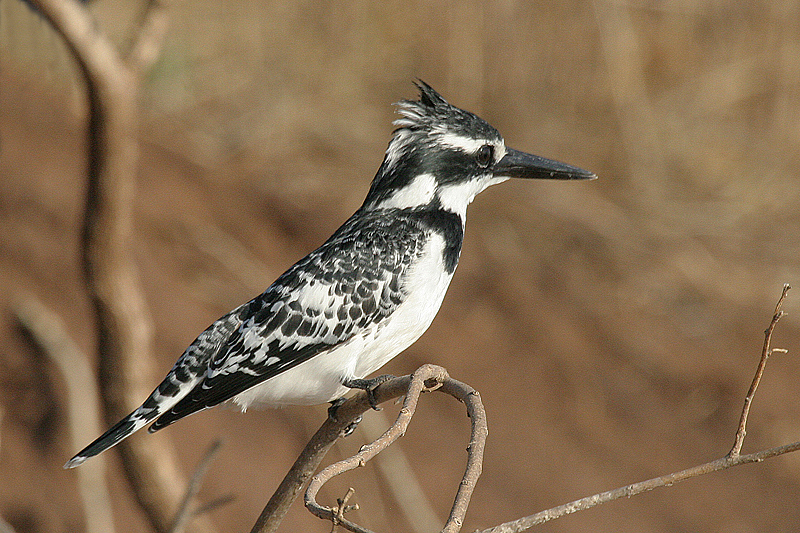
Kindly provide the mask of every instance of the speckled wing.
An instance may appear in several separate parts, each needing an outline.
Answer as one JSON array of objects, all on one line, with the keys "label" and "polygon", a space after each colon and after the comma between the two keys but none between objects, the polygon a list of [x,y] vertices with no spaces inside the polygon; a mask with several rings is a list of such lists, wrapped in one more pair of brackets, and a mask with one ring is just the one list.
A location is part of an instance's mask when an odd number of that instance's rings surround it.
[{"label": "speckled wing", "polygon": [[[202,366],[206,366],[203,378],[183,398],[151,424],[150,431],[155,431],[187,415],[223,402],[248,389],[344,342],[366,328],[379,323],[391,314],[404,299],[403,278],[410,264],[420,251],[427,228],[410,218],[362,217],[352,218],[323,245],[293,266],[262,294],[219,320],[194,342],[208,345],[215,338],[220,342],[210,350],[189,348],[172,370],[177,374],[186,366],[185,376],[198,375]],[[213,354],[202,361],[201,353]]]}]

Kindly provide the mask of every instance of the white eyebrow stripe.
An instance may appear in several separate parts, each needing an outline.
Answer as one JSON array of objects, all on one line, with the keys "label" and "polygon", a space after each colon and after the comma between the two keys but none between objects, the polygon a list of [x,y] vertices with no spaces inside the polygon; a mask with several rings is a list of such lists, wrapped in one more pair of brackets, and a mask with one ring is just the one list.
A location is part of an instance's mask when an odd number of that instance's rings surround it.
[{"label": "white eyebrow stripe", "polygon": [[477,139],[463,136],[450,132],[446,132],[440,135],[440,141],[442,144],[462,150],[468,153],[475,154],[481,146],[488,144],[493,145],[495,149],[495,161],[499,161],[506,153],[505,143],[501,140],[499,141],[484,139]]},{"label": "white eyebrow stripe", "polygon": [[441,135],[440,142],[445,145],[462,150],[468,153],[476,153],[480,147],[486,144],[494,144],[494,143],[485,139],[476,139],[455,134],[451,132],[448,132]]}]

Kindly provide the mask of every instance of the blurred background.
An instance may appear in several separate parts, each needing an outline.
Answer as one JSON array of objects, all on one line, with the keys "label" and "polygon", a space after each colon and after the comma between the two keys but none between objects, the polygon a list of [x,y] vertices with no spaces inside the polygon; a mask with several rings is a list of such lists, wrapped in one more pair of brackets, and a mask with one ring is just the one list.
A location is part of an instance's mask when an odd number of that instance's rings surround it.
[{"label": "blurred background", "polygon": [[[771,314],[784,282],[800,285],[800,4],[786,0],[610,1],[266,1],[166,2],[171,26],[159,60],[144,82],[141,98],[142,163],[137,187],[135,255],[154,322],[158,362],[153,387],[196,335],[217,317],[264,290],[283,270],[323,241],[359,206],[383,157],[396,116],[390,103],[417,95],[410,81],[421,77],[454,104],[477,113],[497,127],[510,146],[593,170],[601,178],[591,183],[516,182],[480,194],[470,211],[461,264],[438,317],[422,339],[383,370],[404,375],[426,361],[438,364],[482,392],[490,428],[484,468],[463,531],[484,528],[575,499],[721,457],[729,450]],[[0,0],[0,470],[0,516],[20,533],[82,531],[85,523],[74,472],[60,466],[96,434],[72,443],[67,432],[66,392],[61,374],[30,343],[13,318],[14,303],[32,294],[65,320],[70,336],[95,364],[93,321],[79,269],[79,229],[83,210],[86,118],[85,86],[57,36],[20,0]],[[800,454],[695,479],[545,524],[538,531],[730,532],[797,531],[800,527]],[[200,492],[200,502],[231,494],[235,500],[209,514],[222,531],[247,531],[302,447],[327,414],[324,406],[240,414],[225,408],[200,413],[158,434],[131,437],[171,441],[188,473],[217,436],[225,443]],[[434,514],[444,522],[465,462],[469,427],[462,407],[443,395],[427,396],[401,445],[412,467],[405,479],[419,482]],[[753,406],[744,453],[800,440],[800,292],[790,292],[773,344],[790,352],[772,357]],[[378,531],[415,531],[414,521],[383,483],[382,457],[322,493],[330,504],[352,484],[361,509],[350,518]],[[149,531],[122,476],[118,455],[106,453],[115,521],[120,531]],[[104,29],[124,50],[143,3],[97,0],[88,4]],[[297,503],[284,524],[283,531],[329,531]],[[357,449],[365,437],[359,432],[331,452],[331,461]]]}]

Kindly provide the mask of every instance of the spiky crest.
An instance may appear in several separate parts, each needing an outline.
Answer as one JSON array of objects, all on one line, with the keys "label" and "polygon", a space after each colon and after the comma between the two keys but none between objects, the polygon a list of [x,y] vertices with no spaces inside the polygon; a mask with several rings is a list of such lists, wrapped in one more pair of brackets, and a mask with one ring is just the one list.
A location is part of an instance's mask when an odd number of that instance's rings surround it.
[{"label": "spiky crest", "polygon": [[496,129],[483,120],[472,113],[465,111],[450,104],[428,84],[421,80],[417,80],[415,84],[420,93],[419,100],[401,100],[395,104],[396,110],[402,117],[393,122],[398,128],[395,132],[395,136],[405,129],[414,132],[423,132],[427,134],[440,134],[451,133],[471,137],[479,137],[487,139],[499,139],[500,136]]}]

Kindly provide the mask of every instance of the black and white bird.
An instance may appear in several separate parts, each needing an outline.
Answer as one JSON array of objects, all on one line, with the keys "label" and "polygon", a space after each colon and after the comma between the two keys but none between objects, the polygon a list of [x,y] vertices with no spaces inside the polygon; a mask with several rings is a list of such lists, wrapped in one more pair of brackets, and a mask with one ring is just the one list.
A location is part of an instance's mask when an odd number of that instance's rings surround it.
[{"label": "black and white bird", "polygon": [[322,245],[290,268],[260,295],[223,316],[198,336],[144,403],[66,463],[65,468],[74,467],[114,445],[146,425],[151,433],[191,414],[232,399],[243,410],[254,405],[318,404],[338,400],[351,388],[372,389],[381,378],[365,379],[418,339],[426,331],[438,311],[458,263],[462,245],[467,207],[476,195],[489,186],[514,178],[555,179],[593,179],[594,173],[508,148],[496,129],[477,116],[451,105],[428,85],[418,81],[419,101],[399,101],[397,126],[362,206]]}]

